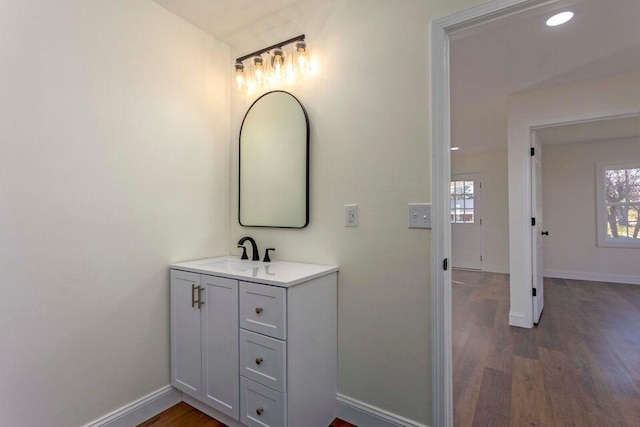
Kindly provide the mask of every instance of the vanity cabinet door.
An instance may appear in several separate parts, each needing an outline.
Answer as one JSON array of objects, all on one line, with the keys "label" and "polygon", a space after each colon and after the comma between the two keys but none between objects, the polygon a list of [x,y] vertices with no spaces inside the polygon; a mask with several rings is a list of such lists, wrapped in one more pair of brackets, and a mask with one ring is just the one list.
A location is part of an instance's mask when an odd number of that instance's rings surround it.
[{"label": "vanity cabinet door", "polygon": [[200,275],[171,269],[171,382],[174,387],[195,398],[200,399],[201,395],[202,376],[201,361],[202,348],[201,343],[201,311],[195,302],[200,284]]},{"label": "vanity cabinet door", "polygon": [[203,391],[202,398],[203,402],[223,413],[237,420],[239,419],[239,363],[238,310],[238,281],[225,278],[201,275],[201,284],[204,288],[202,311],[202,329]]}]

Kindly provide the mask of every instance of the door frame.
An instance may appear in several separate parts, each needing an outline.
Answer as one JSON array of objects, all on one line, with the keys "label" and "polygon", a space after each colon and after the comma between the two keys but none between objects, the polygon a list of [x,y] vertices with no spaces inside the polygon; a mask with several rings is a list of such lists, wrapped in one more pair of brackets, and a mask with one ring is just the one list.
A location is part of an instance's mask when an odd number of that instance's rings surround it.
[{"label": "door frame", "polygon": [[[522,150],[523,159],[530,162],[530,156],[529,147],[533,147],[533,139],[537,130],[552,127],[606,120],[640,116],[640,106],[628,108],[586,113],[577,115],[556,117],[551,119],[539,120],[528,122],[522,127],[522,131],[528,134],[529,145]],[[533,241],[531,232],[528,224],[520,224],[523,238],[521,243],[522,247],[510,248],[510,258],[513,257],[511,250],[522,250],[524,265],[521,271],[515,271],[511,268],[511,274],[512,278],[518,274],[521,278],[521,282],[510,281],[511,295],[515,287],[523,285],[522,295],[526,296],[523,301],[525,308],[525,322],[524,327],[531,328],[534,324],[534,315],[533,298],[529,298],[533,280]],[[532,212],[532,166],[524,168],[523,195],[525,203],[525,212],[528,212],[527,216],[535,216]],[[512,315],[510,311],[510,324],[520,326],[520,324],[512,323]]]},{"label": "door frame", "polygon": [[451,270],[447,268],[451,255],[450,193],[451,161],[450,155],[451,139],[449,36],[454,31],[486,23],[495,19],[522,12],[541,5],[557,3],[559,0],[492,0],[480,5],[431,21],[430,26],[430,84],[432,197],[431,272],[431,317],[432,339],[432,427],[451,427],[453,423],[452,370],[452,341]]},{"label": "door frame", "polygon": [[[474,214],[478,222],[477,225],[479,227],[480,239],[480,254],[481,258],[480,265],[480,270],[473,269],[472,271],[485,271],[485,259],[484,254],[485,250],[484,243],[484,236],[483,209],[484,208],[483,201],[482,173],[476,172],[469,173],[457,173],[451,174],[450,182],[455,177],[462,177],[467,178],[472,177],[477,179],[478,186],[474,188]],[[454,268],[453,263],[453,256],[450,263],[452,269]],[[476,211],[480,213],[480,215],[475,215]]]},{"label": "door frame", "polygon": [[[532,321],[533,325],[538,325],[540,317],[536,320],[536,304],[537,300],[542,300],[542,305],[541,314],[544,307],[544,266],[539,257],[538,249],[542,242],[542,230],[541,226],[543,225],[544,221],[542,198],[542,187],[538,188],[538,173],[540,177],[539,181],[542,182],[542,152],[541,143],[536,134],[536,130],[532,128],[530,137],[531,156],[529,157],[530,173],[530,189],[529,189],[531,208],[531,217],[536,219],[534,226],[532,218],[532,224],[530,236],[531,240],[531,266],[532,278],[531,283],[532,305]],[[541,166],[538,172],[536,161]],[[538,290],[534,296],[533,289]],[[539,194],[541,200],[537,200]],[[542,269],[538,268],[542,265]]]}]

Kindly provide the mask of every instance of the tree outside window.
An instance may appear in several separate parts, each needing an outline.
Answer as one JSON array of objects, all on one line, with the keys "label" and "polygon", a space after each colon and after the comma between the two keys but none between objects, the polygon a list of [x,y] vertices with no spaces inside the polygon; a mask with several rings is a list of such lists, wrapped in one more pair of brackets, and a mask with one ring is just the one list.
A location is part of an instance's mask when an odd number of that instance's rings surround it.
[{"label": "tree outside window", "polygon": [[606,230],[605,241],[610,242],[620,242],[625,246],[640,247],[640,165],[628,166],[605,167],[601,169],[601,179],[603,179],[603,194],[600,199],[604,206],[604,217],[602,223],[606,221]]}]

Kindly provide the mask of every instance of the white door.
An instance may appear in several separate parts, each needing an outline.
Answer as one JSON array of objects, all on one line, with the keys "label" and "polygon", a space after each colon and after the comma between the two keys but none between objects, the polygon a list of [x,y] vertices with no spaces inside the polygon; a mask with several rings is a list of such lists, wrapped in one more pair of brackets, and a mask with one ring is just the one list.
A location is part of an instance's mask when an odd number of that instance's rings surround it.
[{"label": "white door", "polygon": [[197,274],[174,270],[171,271],[171,382],[174,387],[195,398],[200,399],[202,375],[201,362],[201,311],[196,303],[201,277]]},{"label": "white door", "polygon": [[541,149],[537,139],[534,134],[533,141],[533,148],[531,160],[532,204],[532,271],[533,318],[535,324],[538,324],[544,305],[543,270],[542,241],[543,235],[548,233],[543,230],[542,203],[542,178]]},{"label": "white door", "polygon": [[202,275],[201,282],[204,288],[203,305],[202,353],[203,367],[203,402],[238,421],[239,418],[239,334],[238,281],[224,278]]},{"label": "white door", "polygon": [[467,174],[463,175],[452,175],[450,188],[451,192],[451,203],[450,207],[451,219],[452,247],[452,267],[458,268],[482,270],[482,220],[480,214],[480,197],[481,183],[479,174]]}]

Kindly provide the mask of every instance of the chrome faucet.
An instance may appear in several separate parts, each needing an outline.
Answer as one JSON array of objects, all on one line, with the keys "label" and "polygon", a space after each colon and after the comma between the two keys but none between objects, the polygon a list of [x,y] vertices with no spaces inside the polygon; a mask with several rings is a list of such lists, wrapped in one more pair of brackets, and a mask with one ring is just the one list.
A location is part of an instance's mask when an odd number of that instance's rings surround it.
[{"label": "chrome faucet", "polygon": [[248,259],[246,251],[246,247],[245,249],[244,244],[247,240],[251,243],[252,247],[252,260],[255,261],[259,261],[259,253],[257,245],[254,239],[248,236],[245,236],[239,240],[237,244],[239,248],[243,248],[243,254],[241,258],[242,259]]}]

